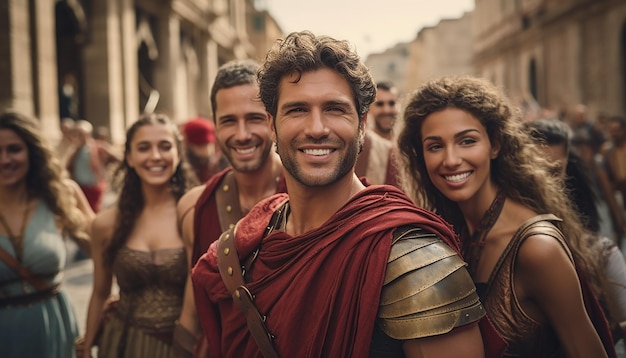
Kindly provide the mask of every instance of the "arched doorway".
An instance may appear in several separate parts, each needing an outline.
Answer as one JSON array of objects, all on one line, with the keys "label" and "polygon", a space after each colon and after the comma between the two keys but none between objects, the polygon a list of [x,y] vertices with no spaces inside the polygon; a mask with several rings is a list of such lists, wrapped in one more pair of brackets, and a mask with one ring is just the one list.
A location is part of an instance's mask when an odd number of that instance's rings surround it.
[{"label": "arched doorway", "polygon": [[136,15],[138,46],[137,52],[138,64],[138,75],[140,112],[149,113],[154,112],[158,104],[160,97],[159,92],[154,88],[155,66],[159,53],[153,31],[156,25],[156,19],[137,8]]},{"label": "arched doorway", "polygon": [[82,4],[77,0],[57,0],[55,6],[56,53],[57,59],[57,69],[59,104],[59,114],[60,118],[68,117],[76,119],[84,117],[83,101],[80,99],[84,97],[82,92],[84,88],[82,54],[82,47],[86,41],[87,33],[87,23],[85,13]]}]

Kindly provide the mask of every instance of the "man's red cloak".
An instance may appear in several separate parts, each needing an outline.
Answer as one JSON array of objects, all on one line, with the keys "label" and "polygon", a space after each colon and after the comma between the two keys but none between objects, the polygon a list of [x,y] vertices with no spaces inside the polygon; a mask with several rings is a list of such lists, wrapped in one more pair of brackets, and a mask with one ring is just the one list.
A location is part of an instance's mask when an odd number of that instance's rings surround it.
[{"label": "man's red cloak", "polygon": [[[218,239],[222,232],[220,222],[215,194],[216,189],[226,175],[233,170],[230,166],[211,177],[205,185],[205,188],[195,204],[194,219],[194,246],[192,256],[192,267],[207,250],[211,243]],[[284,176],[282,176],[278,183],[276,193],[281,193],[286,192],[286,186]]]},{"label": "man's red cloak", "polygon": [[[275,337],[274,345],[281,357],[364,357],[368,356],[393,233],[398,226],[412,224],[434,233],[458,252],[458,239],[449,224],[433,213],[417,208],[404,193],[392,186],[372,185],[361,191],[319,228],[297,237],[292,237],[281,231],[275,231],[264,238],[264,233],[275,210],[289,199],[286,194],[277,194],[260,202],[236,227],[236,247],[242,262],[261,244],[261,249],[251,271],[251,282],[247,283],[248,288],[255,297],[255,303],[260,313],[267,316],[267,327]],[[209,344],[209,357],[260,357],[260,352],[247,327],[245,317],[233,302],[219,275],[216,252],[217,244],[212,244],[207,253],[201,257],[192,272],[197,311]]]}]

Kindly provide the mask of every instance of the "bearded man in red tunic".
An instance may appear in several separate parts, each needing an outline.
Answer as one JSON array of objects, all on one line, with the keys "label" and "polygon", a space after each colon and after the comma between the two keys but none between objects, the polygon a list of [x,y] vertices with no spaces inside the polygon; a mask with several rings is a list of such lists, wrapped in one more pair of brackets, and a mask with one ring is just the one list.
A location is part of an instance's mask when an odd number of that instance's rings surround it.
[{"label": "bearded man in red tunic", "polygon": [[[212,244],[193,269],[192,277],[198,314],[208,341],[209,357],[364,357],[371,356],[426,357],[483,357],[485,353],[479,323],[485,314],[471,279],[457,250],[457,240],[449,225],[434,214],[418,208],[396,187],[384,185],[367,185],[354,174],[356,160],[362,148],[368,108],[375,98],[376,89],[368,70],[348,43],[305,31],[292,34],[274,44],[259,72],[260,96],[267,109],[275,143],[284,168],[288,193],[271,196],[255,206],[250,213]],[[244,282],[233,290],[233,278]],[[258,320],[249,314],[257,310]]]}]

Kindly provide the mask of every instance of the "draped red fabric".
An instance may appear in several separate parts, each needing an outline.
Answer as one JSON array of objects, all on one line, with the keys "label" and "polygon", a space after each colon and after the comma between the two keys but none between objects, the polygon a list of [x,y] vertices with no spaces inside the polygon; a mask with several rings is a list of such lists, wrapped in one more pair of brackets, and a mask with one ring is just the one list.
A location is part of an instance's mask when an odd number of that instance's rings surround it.
[{"label": "draped red fabric", "polygon": [[[197,261],[207,250],[209,246],[213,241],[217,240],[222,233],[215,195],[216,189],[226,175],[233,170],[230,166],[212,176],[206,183],[205,188],[198,199],[195,205],[194,218],[194,247],[192,257],[192,267]],[[276,193],[282,193],[286,192],[286,184],[284,176],[282,174],[277,184]]]},{"label": "draped red fabric", "polygon": [[192,266],[206,251],[211,243],[219,238],[222,232],[215,199],[215,190],[217,186],[222,180],[225,175],[233,169],[230,166],[213,176],[206,182],[204,190],[198,199],[195,205],[194,218],[194,246],[192,256]]},{"label": "draped red fabric", "polygon": [[[267,326],[275,338],[275,346],[280,355],[286,357],[368,357],[393,231],[399,226],[413,224],[436,234],[458,251],[458,241],[450,226],[436,215],[415,207],[405,195],[395,187],[374,185],[366,188],[356,195],[321,227],[298,237],[292,237],[278,230],[263,239],[263,235],[274,211],[286,202],[287,196],[283,194],[274,195],[260,203],[236,226],[236,245],[240,258],[244,259],[261,244],[261,250],[251,270],[251,281],[246,285],[255,297],[255,304],[261,313],[267,315]],[[197,308],[202,325],[207,335],[211,357],[260,357],[260,353],[247,328],[244,316],[234,304],[219,275],[215,243],[193,268],[192,276]]]}]

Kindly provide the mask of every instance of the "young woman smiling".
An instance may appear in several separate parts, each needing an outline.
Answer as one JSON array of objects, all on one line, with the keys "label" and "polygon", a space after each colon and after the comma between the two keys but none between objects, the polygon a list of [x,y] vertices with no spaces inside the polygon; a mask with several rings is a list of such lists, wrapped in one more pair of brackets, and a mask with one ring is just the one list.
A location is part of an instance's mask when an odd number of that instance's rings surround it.
[{"label": "young woman smiling", "polygon": [[[487,81],[469,77],[436,79],[422,86],[411,97],[404,114],[404,128],[398,140],[404,166],[404,187],[415,202],[439,212],[462,237],[463,254],[487,312],[499,333],[508,343],[507,356],[536,357],[603,357],[615,354],[604,316],[588,286],[587,275],[599,269],[591,259],[587,237],[562,189],[562,182],[550,174],[551,165],[523,129],[519,116],[514,112],[505,96]],[[599,282],[590,282],[599,290]]]},{"label": "young woman smiling", "polygon": [[[143,116],[128,129],[126,137],[125,155],[118,172],[121,178],[121,189],[117,206],[99,211],[93,225],[94,287],[89,306],[85,338],[77,342],[77,349],[83,357],[90,357],[92,345],[98,345],[98,357],[169,357],[171,353],[172,331],[181,309],[187,270],[185,252],[176,221],[176,202],[190,186],[189,173],[179,155],[181,142],[176,126],[165,116],[156,114]],[[110,295],[114,276],[119,286],[119,299],[103,313]]]}]

